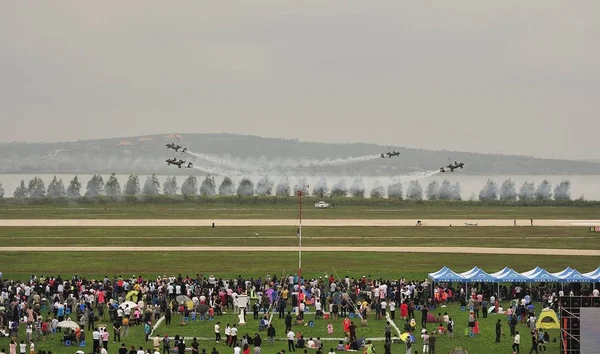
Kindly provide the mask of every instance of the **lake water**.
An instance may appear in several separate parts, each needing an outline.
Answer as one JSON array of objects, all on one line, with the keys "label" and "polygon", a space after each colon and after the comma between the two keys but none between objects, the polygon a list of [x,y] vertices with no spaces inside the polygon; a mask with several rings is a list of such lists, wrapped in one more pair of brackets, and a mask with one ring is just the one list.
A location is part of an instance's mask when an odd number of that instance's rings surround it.
[{"label": "lake water", "polygon": [[[410,181],[417,178],[425,191],[427,184],[434,180],[441,183],[443,179],[448,179],[452,184],[459,182],[462,190],[461,195],[464,200],[471,198],[477,199],[479,192],[490,178],[500,186],[504,181],[510,178],[515,182],[517,191],[525,181],[534,182],[536,186],[545,179],[549,180],[553,188],[562,180],[571,180],[571,195],[573,199],[579,198],[583,195],[586,200],[600,200],[600,175],[575,175],[563,176],[559,175],[541,176],[526,176],[522,175],[510,176],[503,175],[485,176],[462,175],[458,173],[439,173],[435,171],[394,177],[386,176],[377,177],[371,176],[361,178],[368,194],[377,180],[386,187],[393,181],[402,181],[405,192]],[[26,183],[36,175],[28,174],[0,174],[0,181],[4,188],[6,197],[10,197],[23,179]],[[349,188],[354,182],[357,176],[330,176],[326,178],[329,189],[341,179],[345,179]],[[321,176],[306,176],[304,182],[310,186],[310,192]],[[66,187],[75,174],[61,174],[56,176],[62,179]],[[78,175],[84,191],[87,183],[93,175]],[[41,177],[47,186],[52,180],[54,175],[42,174],[37,176]],[[122,188],[126,182],[129,175],[116,175]],[[301,183],[299,177],[289,176],[289,182],[292,187],[296,184]],[[188,175],[176,175],[179,187]],[[167,175],[157,175],[161,185],[166,179]],[[276,185],[282,176],[270,176]],[[248,176],[256,184],[261,176]],[[204,174],[197,174],[198,184],[204,179]],[[142,175],[139,183],[143,186],[146,176]],[[111,174],[102,174],[105,183]],[[223,179],[218,176],[214,178],[218,185]],[[234,182],[238,182],[241,177],[233,177]]]}]

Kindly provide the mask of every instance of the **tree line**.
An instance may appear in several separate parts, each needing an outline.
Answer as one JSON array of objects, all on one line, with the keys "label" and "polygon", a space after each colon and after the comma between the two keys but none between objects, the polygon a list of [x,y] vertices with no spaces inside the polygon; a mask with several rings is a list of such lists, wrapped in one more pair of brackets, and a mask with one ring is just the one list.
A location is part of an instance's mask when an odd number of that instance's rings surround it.
[{"label": "tree line", "polygon": [[[55,176],[47,187],[42,179],[36,176],[27,183],[23,180],[13,193],[14,199],[39,198],[60,198],[95,197],[106,196],[110,197],[146,195],[151,196],[165,195],[170,196],[178,195],[189,196],[229,196],[236,195],[241,197],[260,196],[274,196],[287,197],[295,194],[301,189],[305,195],[310,195],[305,178],[301,179],[293,187],[287,177],[283,177],[277,184],[268,176],[264,176],[255,183],[248,178],[242,178],[237,185],[231,178],[225,177],[218,186],[213,176],[207,175],[200,183],[195,175],[188,176],[179,186],[176,176],[169,176],[162,185],[155,174],[148,176],[142,184],[138,175],[130,175],[122,187],[114,172],[105,182],[101,175],[94,175],[87,183],[84,188],[77,175],[67,185]],[[433,180],[424,189],[418,180],[411,181],[408,185],[405,193],[401,182],[392,182],[387,187],[377,180],[368,193],[361,178],[356,178],[351,185],[344,179],[340,179],[329,189],[326,177],[321,177],[313,187],[312,195],[316,197],[326,197],[383,198],[418,201],[425,200],[441,200],[458,201],[462,200],[460,183],[452,183],[445,178],[441,183]],[[517,191],[515,182],[509,179],[499,185],[489,179],[479,193],[479,201],[504,201],[508,202],[523,201],[571,201],[571,181],[563,180],[553,188],[549,180],[544,180],[536,187],[533,182],[525,182]],[[5,190],[0,182],[0,199],[4,198]]]}]

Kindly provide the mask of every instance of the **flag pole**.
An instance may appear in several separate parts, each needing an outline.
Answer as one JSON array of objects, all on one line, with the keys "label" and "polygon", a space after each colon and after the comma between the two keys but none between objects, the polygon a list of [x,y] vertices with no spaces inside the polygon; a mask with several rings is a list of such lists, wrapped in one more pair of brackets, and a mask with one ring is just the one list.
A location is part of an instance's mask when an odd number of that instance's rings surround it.
[{"label": "flag pole", "polygon": [[296,193],[299,198],[299,217],[298,240],[299,244],[298,253],[298,281],[300,281],[302,274],[302,269],[301,271],[302,265],[301,261],[302,251],[302,198],[305,189],[307,189],[310,185],[296,185]]}]

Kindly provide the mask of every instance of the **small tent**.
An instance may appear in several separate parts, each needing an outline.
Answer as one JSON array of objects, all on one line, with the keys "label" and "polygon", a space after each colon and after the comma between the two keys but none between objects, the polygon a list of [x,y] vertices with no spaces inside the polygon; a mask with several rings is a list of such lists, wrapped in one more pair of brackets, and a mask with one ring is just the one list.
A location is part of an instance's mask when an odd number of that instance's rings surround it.
[{"label": "small tent", "polygon": [[560,329],[560,323],[553,309],[543,309],[541,312],[536,324],[536,328],[545,330],[552,329]]}]

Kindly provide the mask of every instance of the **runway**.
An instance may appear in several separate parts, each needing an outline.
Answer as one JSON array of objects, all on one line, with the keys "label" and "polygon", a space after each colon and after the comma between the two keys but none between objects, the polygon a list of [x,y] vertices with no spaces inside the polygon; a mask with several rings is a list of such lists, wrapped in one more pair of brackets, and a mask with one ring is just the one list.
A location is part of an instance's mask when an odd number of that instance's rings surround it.
[{"label": "runway", "polygon": [[[0,219],[0,227],[209,227],[214,223],[216,227],[223,226],[252,226],[256,227],[283,226],[296,226],[300,223],[295,219],[155,219]],[[413,219],[304,219],[301,226],[312,227],[404,227],[415,226],[417,220]],[[514,227],[515,220],[500,219],[422,219],[423,227],[474,226],[501,227]],[[539,219],[533,221],[533,226],[556,227],[581,227],[600,226],[600,220],[561,220]],[[531,220],[516,220],[517,226],[531,226]]]},{"label": "runway", "polygon": [[[302,247],[302,252],[365,252],[388,253],[433,253],[456,254],[503,254],[563,256],[567,253],[572,256],[591,256],[596,257],[600,256],[600,250],[566,249],[542,249],[520,248],[494,248],[472,247],[364,247],[360,246],[354,247]],[[39,247],[34,246],[30,247],[0,247],[0,252],[126,252],[130,253],[141,252],[253,252],[297,252],[299,247],[279,246],[251,247],[234,247],[212,246],[186,246],[182,247],[162,246],[111,246],[69,247],[57,246]]]}]

